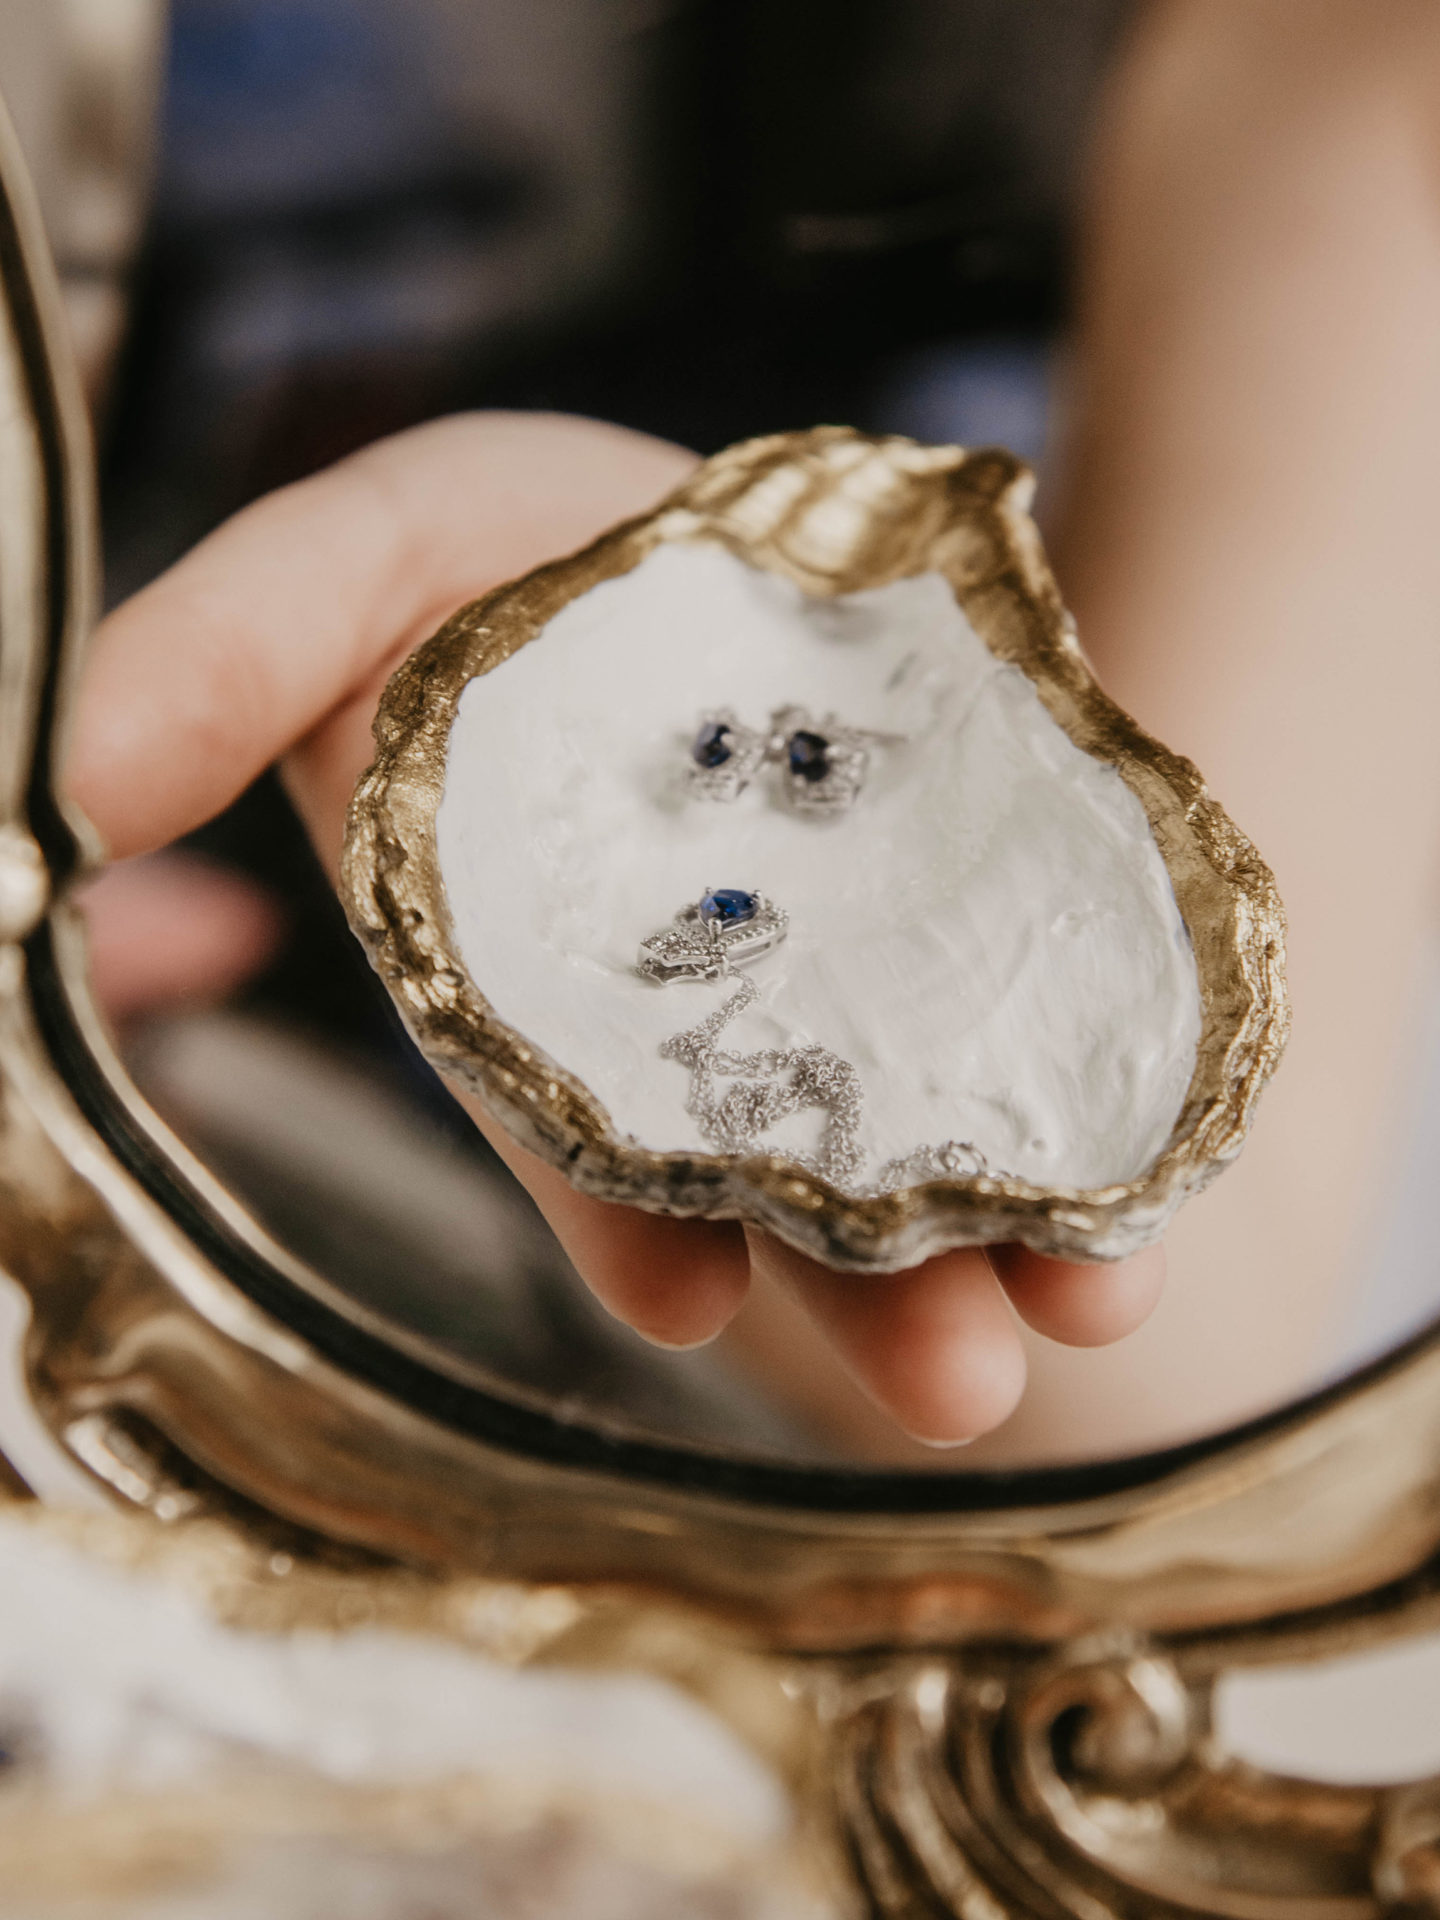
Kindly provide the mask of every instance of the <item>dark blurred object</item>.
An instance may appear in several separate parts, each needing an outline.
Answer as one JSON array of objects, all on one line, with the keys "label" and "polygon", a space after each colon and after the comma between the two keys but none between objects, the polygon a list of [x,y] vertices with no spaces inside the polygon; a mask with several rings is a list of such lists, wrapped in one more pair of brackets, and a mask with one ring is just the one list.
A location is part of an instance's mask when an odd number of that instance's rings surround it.
[{"label": "dark blurred object", "polygon": [[286,935],[284,916],[272,894],[229,866],[209,861],[189,850],[170,848],[110,865],[79,889],[89,928],[90,981],[98,1003],[117,1028],[160,1009],[214,1005],[229,998],[268,965]]},{"label": "dark blurred object", "polygon": [[709,450],[748,433],[832,418],[880,426],[906,357],[970,335],[1043,336],[1062,312],[1067,226],[1092,97],[1126,0],[339,0],[174,0],[159,183],[148,263],[108,466],[112,584],[128,592],[244,500],[408,423],[460,407],[500,404],[598,413]]},{"label": "dark blurred object", "polygon": [[664,112],[653,124],[655,152],[664,162],[644,288],[615,324],[510,368],[490,388],[511,403],[601,413],[709,452],[753,433],[829,420],[886,428],[885,396],[897,385],[895,368],[923,348],[1001,334],[1028,342],[1051,332],[1064,312],[1068,234],[1090,111],[1112,45],[1130,7],[1119,0],[758,0],[677,7],[654,48]]},{"label": "dark blurred object", "polygon": [[111,582],[122,593],[143,581],[244,500],[434,412],[484,401],[469,365],[484,366],[525,329],[563,329],[615,287],[635,254],[645,189],[634,91],[642,75],[634,10],[593,0],[175,0],[157,197],[146,282],[135,320],[125,410],[110,435],[108,488]]}]

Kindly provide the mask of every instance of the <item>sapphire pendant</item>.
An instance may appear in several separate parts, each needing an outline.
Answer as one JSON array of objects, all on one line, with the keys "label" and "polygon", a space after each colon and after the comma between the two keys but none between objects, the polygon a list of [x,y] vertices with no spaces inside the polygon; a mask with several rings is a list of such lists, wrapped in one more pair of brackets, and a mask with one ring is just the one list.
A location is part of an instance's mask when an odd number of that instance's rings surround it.
[{"label": "sapphire pendant", "polygon": [[712,980],[762,956],[786,937],[789,916],[759,891],[706,887],[698,901],[680,910],[672,924],[643,940],[636,970],[663,985],[678,980]]}]

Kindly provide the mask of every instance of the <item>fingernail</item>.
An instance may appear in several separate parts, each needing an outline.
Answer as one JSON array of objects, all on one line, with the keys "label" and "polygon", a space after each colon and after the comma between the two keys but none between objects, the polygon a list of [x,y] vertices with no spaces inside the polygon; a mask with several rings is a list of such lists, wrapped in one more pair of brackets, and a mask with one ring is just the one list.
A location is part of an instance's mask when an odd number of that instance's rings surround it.
[{"label": "fingernail", "polygon": [[668,1339],[640,1328],[632,1328],[649,1345],[664,1351],[678,1353],[694,1352],[711,1344],[723,1329],[717,1329],[690,1340],[680,1340]]}]

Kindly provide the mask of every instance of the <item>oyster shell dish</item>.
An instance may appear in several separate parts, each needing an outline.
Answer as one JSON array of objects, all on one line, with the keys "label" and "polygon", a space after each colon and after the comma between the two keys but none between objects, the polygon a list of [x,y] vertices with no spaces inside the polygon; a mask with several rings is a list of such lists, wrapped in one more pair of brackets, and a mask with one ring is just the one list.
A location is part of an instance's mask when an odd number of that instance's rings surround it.
[{"label": "oyster shell dish", "polygon": [[[1072,1259],[1114,1259],[1139,1249],[1238,1152],[1286,1034],[1283,913],[1268,868],[1207,793],[1196,769],[1144,734],[1099,688],[1084,660],[1027,511],[1033,481],[1016,458],[828,428],[749,441],[711,459],[653,512],[463,608],[396,673],[376,718],[377,759],[354,795],[341,878],[350,921],[431,1063],[469,1088],[513,1135],[589,1194],[669,1214],[750,1220],[839,1269],[896,1271],[947,1247],[1010,1240]],[[834,1152],[835,1102],[764,1098],[816,1060],[837,1062],[852,1091],[847,1154]],[[730,1052],[702,1100],[681,1038],[735,1001],[714,1044]],[[725,1150],[715,1108],[732,1089],[753,1124],[743,1150]],[[698,938],[700,958],[732,937],[748,944],[732,965],[670,967]],[[805,805],[838,768],[840,805]]]}]

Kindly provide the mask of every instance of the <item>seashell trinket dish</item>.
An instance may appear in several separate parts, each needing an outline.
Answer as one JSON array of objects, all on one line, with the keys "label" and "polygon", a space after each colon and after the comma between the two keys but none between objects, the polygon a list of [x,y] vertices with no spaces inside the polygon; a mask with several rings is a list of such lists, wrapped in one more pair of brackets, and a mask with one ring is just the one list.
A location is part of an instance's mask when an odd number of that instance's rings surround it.
[{"label": "seashell trinket dish", "polygon": [[1027,515],[1032,477],[1015,457],[826,428],[746,442],[707,461],[654,511],[460,610],[390,681],[376,720],[377,757],[352,800],[341,881],[349,918],[426,1057],[474,1094],[511,1135],[591,1195],[673,1215],[748,1220],[839,1269],[891,1272],[952,1246],[1013,1240],[1070,1259],[1114,1259],[1139,1249],[1238,1152],[1287,1032],[1283,915],[1270,872],[1187,763],[1147,736],[1096,685]]}]

